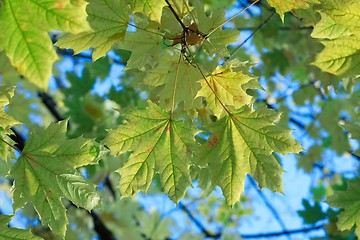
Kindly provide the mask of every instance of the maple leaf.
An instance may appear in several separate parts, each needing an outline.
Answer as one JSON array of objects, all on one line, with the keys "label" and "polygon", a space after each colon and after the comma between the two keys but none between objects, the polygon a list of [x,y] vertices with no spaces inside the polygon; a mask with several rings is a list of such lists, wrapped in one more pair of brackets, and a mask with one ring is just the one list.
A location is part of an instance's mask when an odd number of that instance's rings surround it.
[{"label": "maple leaf", "polygon": [[360,191],[359,192],[360,186],[360,179],[358,178],[354,181],[348,182],[346,191],[337,191],[331,196],[326,200],[332,207],[341,208],[344,210],[339,214],[338,219],[337,225],[341,231],[342,230],[351,229],[355,225],[357,226],[355,231],[358,237],[360,237]]},{"label": "maple leaf", "polygon": [[5,31],[0,35],[0,49],[4,49],[13,66],[17,68],[17,71],[39,87],[45,89],[51,75],[52,65],[57,58],[57,56],[52,46],[51,40],[47,32],[54,29],[71,32],[77,32],[90,28],[85,20],[85,14],[80,9],[73,6],[69,3],[63,2],[56,0],[4,0],[3,5],[0,9],[0,24]]},{"label": "maple leaf", "polygon": [[14,199],[13,206],[15,210],[24,206],[26,202],[31,201],[39,215],[40,219],[43,224],[48,224],[55,234],[64,237],[68,221],[66,215],[66,210],[60,198],[65,198],[72,202],[77,206],[90,210],[100,204],[100,198],[93,184],[88,182],[75,168],[91,164],[95,164],[102,152],[96,147],[92,141],[81,138],[66,140],[66,129],[67,121],[50,124],[45,130],[32,131],[28,141],[22,152],[22,156],[17,161],[10,172],[15,181],[12,189],[13,199]]},{"label": "maple leaf", "polygon": [[321,41],[325,48],[316,56],[316,60],[312,63],[322,70],[343,77],[349,77],[360,74],[359,68],[360,64],[360,24],[360,17],[358,14],[358,10],[360,7],[360,3],[357,1],[324,0],[323,0],[321,2],[323,8],[320,13],[322,18],[316,25],[312,34],[313,37],[324,38],[331,39]]},{"label": "maple leaf", "polygon": [[303,218],[304,223],[309,224],[314,224],[319,221],[324,219],[328,216],[322,211],[320,203],[319,202],[315,202],[312,206],[308,200],[304,199],[303,198],[302,203],[304,207],[304,210],[298,211],[297,211],[299,215]]},{"label": "maple leaf", "polygon": [[151,183],[155,173],[159,171],[162,190],[176,203],[183,197],[187,188],[191,183],[189,169],[190,163],[189,158],[189,154],[195,143],[194,137],[199,131],[179,120],[175,120],[155,104],[149,101],[149,105],[147,109],[134,111],[127,115],[127,123],[109,131],[108,135],[104,142],[110,148],[112,153],[116,155],[131,151],[130,157],[124,166],[117,171],[122,175],[119,183],[120,191],[124,197],[133,195],[139,191],[147,191]]},{"label": "maple leaf", "polygon": [[255,78],[244,74],[245,73],[233,71],[232,66],[230,65],[224,67],[217,67],[209,77],[200,81],[201,85],[201,88],[196,97],[203,96],[207,102],[207,106],[211,109],[215,116],[220,117],[221,113],[223,112],[224,108],[223,104],[230,106],[234,106],[235,108],[239,108],[251,102],[252,97],[246,94],[246,90],[241,87],[246,83]]},{"label": "maple leaf", "polygon": [[162,8],[167,5],[165,1],[153,0],[131,0],[131,5],[133,12],[140,12],[149,17],[151,19],[160,22],[160,20],[162,13]]},{"label": "maple leaf", "polygon": [[144,83],[153,86],[158,86],[165,85],[158,94],[160,101],[160,105],[166,110],[175,109],[177,104],[183,101],[186,109],[193,109],[201,104],[201,100],[194,100],[195,97],[200,87],[198,81],[203,78],[198,68],[193,66],[187,62],[182,60],[182,56],[176,54],[169,57],[160,62],[158,66],[153,69],[147,71],[147,75],[144,79]]},{"label": "maple leaf", "polygon": [[92,28],[92,31],[88,31],[77,34],[68,34],[59,39],[56,45],[62,48],[72,48],[75,54],[93,47],[95,49],[92,56],[94,61],[103,56],[109,51],[116,42],[124,38],[128,24],[130,21],[130,9],[126,1],[116,0],[107,0],[101,1],[93,0],[89,0],[86,10],[88,14],[87,20]]},{"label": "maple leaf", "polygon": [[211,170],[212,184],[220,186],[228,204],[232,206],[240,199],[240,195],[243,190],[245,177],[248,174],[252,175],[259,184],[260,188],[266,187],[274,191],[283,192],[281,176],[283,170],[273,154],[274,151],[284,154],[292,152],[297,153],[302,150],[301,146],[290,136],[290,131],[273,124],[279,120],[280,115],[267,109],[251,110],[249,107],[245,106],[240,109],[231,111],[230,114],[211,125],[212,135],[205,144],[203,144],[198,155],[198,164],[205,166],[208,164],[209,169]]},{"label": "maple leaf", "polygon": [[162,48],[163,45],[161,36],[152,33],[138,30],[140,31],[134,32],[128,32],[126,35],[124,40],[119,43],[119,48],[125,49],[131,51],[131,56],[126,65],[126,69],[130,69],[137,68],[141,70],[148,64],[152,65],[159,60],[161,56],[164,56],[164,52]]},{"label": "maple leaf", "polygon": [[319,3],[319,0],[267,0],[270,6],[274,7],[276,11],[280,16],[283,22],[284,22],[284,14],[295,9],[306,9],[310,7],[309,3]]},{"label": "maple leaf", "polygon": [[231,43],[236,42],[239,32],[233,29],[224,29],[218,28],[226,21],[224,17],[224,10],[220,9],[214,11],[209,14],[205,14],[204,7],[200,1],[195,1],[194,4],[193,14],[197,20],[198,27],[201,33],[206,34],[206,38],[202,45],[209,55],[216,54],[220,56],[229,56],[229,53],[226,47],[228,45]]},{"label": "maple leaf", "polygon": [[353,34],[360,35],[360,15],[359,17],[360,2],[356,0],[342,1],[344,0],[321,0],[321,7],[320,13],[326,14],[332,20],[328,19],[328,18],[324,20],[330,20],[330,22],[333,22],[350,30]]},{"label": "maple leaf", "polygon": [[360,38],[356,36],[352,35],[351,36],[339,38],[332,40],[326,41],[322,41],[325,47],[322,52],[317,55],[315,60],[312,64],[320,68],[321,70],[332,73],[332,74],[343,77],[347,77],[356,75],[360,75]]},{"label": "maple leaf", "polygon": [[333,19],[333,16],[330,16],[325,13],[321,12],[320,14],[321,16],[321,20],[315,25],[313,30],[311,34],[312,37],[317,38],[323,38],[334,39],[346,36],[350,36],[352,33],[350,29],[348,27],[338,23]]},{"label": "maple leaf", "polygon": [[32,234],[31,232],[26,230],[14,228],[10,228],[7,226],[12,217],[12,215],[0,215],[0,238],[4,239],[19,240],[41,240],[44,238],[41,238]]},{"label": "maple leaf", "polygon": [[0,86],[0,128],[6,129],[7,128],[18,123],[20,123],[4,111],[4,107],[9,104],[9,102],[14,93],[15,87],[11,86]]}]

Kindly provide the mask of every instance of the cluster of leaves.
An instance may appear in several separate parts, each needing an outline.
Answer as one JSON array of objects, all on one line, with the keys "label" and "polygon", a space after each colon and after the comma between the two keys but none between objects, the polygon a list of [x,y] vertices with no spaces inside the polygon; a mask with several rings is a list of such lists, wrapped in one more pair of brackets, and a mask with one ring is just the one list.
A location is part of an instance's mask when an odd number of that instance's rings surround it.
[{"label": "cluster of leaves", "polygon": [[[281,1],[269,0],[259,5],[264,14],[250,19],[237,17],[244,9],[226,20],[224,10],[216,6],[217,1],[189,1],[61,0],[2,0],[0,11],[0,25],[6,29],[0,37],[0,49],[5,52],[0,59],[8,68],[1,69],[0,106],[0,157],[2,162],[8,163],[9,177],[13,179],[12,192],[14,210],[26,207],[30,201],[43,224],[49,226],[53,234],[61,238],[70,237],[66,231],[67,219],[65,202],[90,211],[100,205],[101,200],[96,185],[105,174],[117,172],[120,176],[119,187],[121,197],[132,196],[140,191],[148,192],[155,180],[159,188],[176,204],[186,196],[187,190],[196,179],[202,189],[211,192],[216,186],[220,187],[228,205],[234,206],[244,189],[244,182],[247,174],[256,180],[259,187],[282,193],[283,185],[281,177],[283,170],[277,154],[299,153],[303,148],[293,139],[287,126],[289,107],[284,103],[278,103],[283,115],[276,111],[268,96],[262,101],[258,91],[262,90],[257,76],[272,77],[279,73],[301,82],[306,88],[293,98],[296,105],[306,105],[307,101],[322,106],[323,102],[314,99],[319,91],[324,98],[331,97],[328,86],[344,86],[344,99],[329,99],[322,111],[306,129],[316,142],[299,160],[299,166],[310,171],[320,157],[319,142],[325,148],[331,148],[338,154],[350,153],[358,157],[359,150],[353,152],[343,129],[349,132],[354,139],[360,139],[360,128],[357,119],[358,92],[352,87],[359,75],[360,4],[355,0],[348,1],[332,0]],[[45,128],[38,126],[29,120],[35,92],[41,97],[47,91],[52,74],[61,89],[61,96],[56,96],[61,103],[63,117],[55,116],[58,121]],[[351,229],[354,224],[359,225],[359,180],[349,184],[347,192],[337,191],[328,201],[332,206],[346,209],[339,215],[339,230]],[[270,6],[274,7],[283,22],[274,19],[272,13],[264,22],[271,21],[255,36],[253,41],[265,64],[251,69],[250,56],[231,44],[236,42],[240,32],[232,27],[253,27],[263,22]],[[66,73],[68,88],[59,83],[60,74],[51,70],[60,53],[66,54],[68,48],[80,55],[89,48],[93,48],[92,59],[95,63],[81,68],[80,74]],[[120,90],[114,86],[109,91],[110,104],[103,98],[90,93],[98,81],[104,81],[110,70],[110,62],[106,55],[111,50],[125,66]],[[129,237],[116,228],[116,224],[129,224],[146,237],[156,233],[133,223],[133,216],[124,216],[124,222],[105,213],[114,210],[108,204],[102,217],[108,219],[108,226],[117,236]],[[317,202],[313,207],[304,201],[305,210],[299,214],[311,225],[326,217]],[[280,27],[294,25],[307,30],[302,33],[306,40],[290,50],[289,42],[298,40],[279,31]],[[10,137],[15,126],[19,127],[21,122],[31,129],[25,146],[16,145]],[[1,227],[0,236],[21,239],[28,237],[29,232]],[[48,33],[54,29],[63,32],[54,47]],[[339,119],[332,117],[342,115],[345,110],[352,121],[339,125]],[[277,94],[275,81],[268,81],[267,92]],[[135,213],[147,227],[151,226],[144,213]],[[20,115],[19,104],[30,106]],[[139,206],[132,202],[123,208],[135,209]],[[10,216],[0,218],[1,225],[10,220]],[[232,1],[224,1],[222,7],[231,7]],[[88,179],[78,172],[80,167],[88,175]],[[161,226],[161,234],[167,235],[166,226]],[[318,213],[313,219],[307,217],[314,211]],[[325,137],[318,133],[322,130],[328,133]],[[14,149],[21,154],[16,160]],[[45,105],[49,107],[49,102],[42,98]],[[155,212],[151,217],[160,220]],[[70,124],[63,118],[70,116]],[[317,52],[305,52],[304,48]],[[294,14],[285,16],[290,10]],[[55,39],[58,35],[50,32]],[[117,204],[127,204],[118,200]]]}]

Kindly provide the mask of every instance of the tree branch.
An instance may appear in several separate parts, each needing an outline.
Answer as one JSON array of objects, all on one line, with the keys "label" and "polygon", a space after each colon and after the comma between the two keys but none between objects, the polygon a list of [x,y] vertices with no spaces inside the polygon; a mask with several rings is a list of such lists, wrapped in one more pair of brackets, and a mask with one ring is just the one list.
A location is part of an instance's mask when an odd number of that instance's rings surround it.
[{"label": "tree branch", "polygon": [[256,190],[260,197],[262,199],[266,206],[270,211],[273,216],[283,230],[283,232],[286,232],[286,226],[285,224],[280,217],[280,216],[274,207],[268,200],[261,190],[260,190],[255,181],[253,178],[249,177],[250,183]]},{"label": "tree branch", "polygon": [[57,110],[56,107],[57,106],[55,101],[54,101],[52,97],[45,92],[38,92],[38,97],[40,98],[42,102],[47,108],[51,113],[52,115],[56,120],[57,121],[61,121],[65,119],[66,118],[63,118]]},{"label": "tree branch", "polygon": [[240,234],[242,238],[250,239],[251,238],[262,238],[275,237],[279,236],[296,234],[300,233],[304,233],[313,231],[323,229],[323,225],[318,225],[320,226],[316,226],[310,227],[297,229],[284,231],[274,232],[259,234]]},{"label": "tree branch", "polygon": [[187,215],[192,222],[193,222],[206,238],[209,238],[218,239],[221,237],[222,233],[223,232],[213,233],[209,230],[196,218],[195,218],[191,212],[185,205],[180,202],[179,203],[179,208],[183,210]]}]

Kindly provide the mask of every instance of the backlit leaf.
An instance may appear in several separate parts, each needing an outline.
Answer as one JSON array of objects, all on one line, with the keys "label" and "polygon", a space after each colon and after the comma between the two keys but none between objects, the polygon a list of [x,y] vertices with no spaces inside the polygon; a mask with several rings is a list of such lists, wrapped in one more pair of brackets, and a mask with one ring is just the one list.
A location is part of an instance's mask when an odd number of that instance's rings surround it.
[{"label": "backlit leaf", "polygon": [[67,221],[66,210],[60,198],[65,198],[72,202],[77,206],[90,210],[100,204],[100,198],[96,191],[93,184],[86,181],[85,178],[75,169],[82,166],[96,163],[99,154],[99,150],[90,140],[86,140],[82,138],[67,140],[65,135],[67,121],[63,121],[58,123],[52,124],[45,130],[39,130],[31,132],[28,142],[22,152],[22,156],[17,161],[9,173],[14,177],[15,182],[12,189],[14,201],[13,206],[15,210],[24,206],[28,201],[32,201],[37,212],[43,224],[47,224],[52,229],[54,233],[63,237],[65,234]]},{"label": "backlit leaf", "polygon": [[118,170],[121,176],[119,185],[122,196],[131,196],[140,191],[147,191],[156,172],[160,174],[161,187],[176,204],[183,197],[187,188],[191,184],[189,166],[190,168],[189,154],[195,142],[194,136],[197,130],[181,121],[171,119],[171,116],[165,112],[153,103],[149,102],[149,107],[145,110],[137,110],[127,115],[127,123],[115,129],[110,131],[105,141],[106,145],[111,149],[112,153],[117,155],[131,150],[131,156],[125,165]]},{"label": "backlit leaf", "polygon": [[15,87],[11,86],[0,86],[0,128],[2,128],[4,129],[8,127],[18,123],[14,118],[9,115],[4,111],[4,107],[9,104],[9,102],[14,93]]},{"label": "backlit leaf", "polygon": [[274,7],[276,11],[280,16],[282,20],[283,22],[284,20],[284,14],[295,9],[305,9],[309,7],[309,2],[318,2],[318,0],[267,0],[270,6]]},{"label": "backlit leaf", "polygon": [[[144,14],[150,18],[151,19],[160,22],[160,20],[162,12],[162,8],[167,5],[165,1],[153,0],[131,0],[131,4],[133,12],[140,12]],[[172,0],[168,1],[171,2],[172,2]]]},{"label": "backlit leaf", "polygon": [[242,88],[242,85],[250,81],[253,77],[246,75],[241,72],[232,71],[231,66],[226,67],[217,67],[211,75],[207,77],[207,80],[200,80],[201,88],[197,95],[205,97],[208,106],[213,112],[215,116],[220,117],[220,116],[224,109],[224,104],[238,108],[245,105],[250,103],[252,97],[246,94],[245,89]]},{"label": "backlit leaf", "polygon": [[124,38],[127,27],[130,20],[130,9],[126,2],[127,1],[115,0],[107,0],[101,1],[93,0],[89,0],[86,10],[87,10],[89,23],[93,30],[84,32],[77,34],[69,34],[59,39],[56,45],[62,48],[72,48],[76,54],[90,48],[94,48],[93,57],[94,61],[103,56],[109,51],[116,42]]},{"label": "backlit leaf", "polygon": [[279,163],[273,155],[274,151],[284,154],[292,152],[297,153],[302,150],[299,144],[291,138],[290,131],[274,125],[274,122],[279,119],[279,115],[272,111],[263,109],[255,111],[251,110],[247,107],[240,108],[242,109],[232,111],[230,115],[222,118],[211,126],[212,134],[208,141],[202,147],[199,154],[199,163],[203,165],[207,164],[211,171],[212,183],[221,187],[228,204],[232,206],[240,199],[240,195],[244,188],[244,181],[247,174],[250,174],[259,184],[260,188],[266,187],[274,191],[281,192],[283,191],[281,176],[283,171]]},{"label": "backlit leaf", "polygon": [[313,64],[320,68],[321,70],[332,73],[332,74],[343,77],[346,77],[360,74],[360,44],[359,37],[353,36],[344,37],[332,40],[322,42],[325,47],[322,52],[318,54]]},{"label": "backlit leaf", "polygon": [[52,46],[51,40],[47,32],[54,29],[72,32],[77,32],[88,29],[88,24],[84,20],[85,16],[83,12],[69,3],[63,2],[56,0],[5,0],[1,9],[0,7],[0,24],[5,31],[0,35],[0,49],[4,49],[13,66],[17,68],[17,71],[39,87],[45,89],[51,74],[52,65],[57,58],[57,56]]},{"label": "backlit leaf", "polygon": [[197,68],[185,61],[183,61],[182,56],[178,55],[168,56],[160,65],[146,72],[148,73],[144,81],[145,83],[154,86],[159,86],[164,85],[164,88],[159,92],[160,104],[165,110],[175,109],[173,108],[177,106],[177,104],[183,101],[187,109],[190,109],[200,105],[201,103],[199,99],[195,100],[194,99],[200,87],[198,81],[203,78],[201,74]]}]

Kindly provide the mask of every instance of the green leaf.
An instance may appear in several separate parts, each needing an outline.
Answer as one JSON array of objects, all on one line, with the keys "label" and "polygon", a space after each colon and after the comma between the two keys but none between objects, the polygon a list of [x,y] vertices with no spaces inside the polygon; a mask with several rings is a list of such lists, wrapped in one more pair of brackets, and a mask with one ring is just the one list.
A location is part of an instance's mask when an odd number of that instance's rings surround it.
[{"label": "green leaf", "polygon": [[[162,8],[167,5],[165,1],[153,0],[131,0],[131,5],[133,12],[140,12],[145,15],[149,17],[149,18],[158,22],[160,22],[160,20],[162,13]],[[173,0],[171,0],[168,2],[173,3]]]},{"label": "green leaf", "polygon": [[94,61],[103,56],[109,51],[116,42],[124,38],[128,24],[130,21],[130,9],[126,1],[116,0],[107,0],[101,1],[93,0],[89,0],[89,3],[87,7],[88,18],[87,19],[93,30],[84,32],[77,34],[69,34],[59,39],[56,45],[62,48],[72,48],[75,54],[93,47],[95,49],[92,56]]},{"label": "green leaf", "polygon": [[75,168],[91,164],[95,164],[98,159],[99,153],[99,149],[94,145],[92,141],[81,138],[66,140],[66,121],[61,122],[52,124],[45,130],[40,129],[36,131],[32,131],[21,156],[11,170],[10,175],[14,178],[15,182],[12,189],[13,197],[13,206],[15,210],[24,206],[26,202],[32,201],[42,223],[49,225],[55,234],[64,237],[67,223],[66,210],[60,198],[65,198],[72,202],[77,206],[90,210],[100,204],[100,198],[93,184],[86,181],[85,179]]},{"label": "green leaf", "polygon": [[57,57],[52,45],[51,40],[47,32],[54,29],[65,31],[78,32],[88,28],[88,24],[84,21],[85,15],[77,8],[68,3],[61,2],[57,0],[5,0],[3,6],[0,10],[0,25],[7,30],[2,33],[0,37],[0,49],[5,49],[6,53],[14,67],[16,67],[18,72],[23,75],[40,88],[46,89],[51,74],[52,66]]},{"label": "green leaf", "polygon": [[166,110],[174,110],[178,103],[183,102],[186,109],[192,109],[201,105],[200,99],[194,100],[194,99],[200,87],[198,81],[203,78],[198,68],[195,67],[182,59],[182,56],[176,54],[166,58],[156,67],[148,71],[144,81],[147,84],[153,86],[158,86],[165,85],[158,94],[160,101],[160,105]]},{"label": "green leaf", "polygon": [[240,195],[244,187],[244,181],[247,174],[251,175],[258,181],[260,188],[266,187],[274,191],[282,192],[283,190],[281,175],[283,171],[279,163],[273,155],[274,151],[284,154],[291,152],[297,153],[302,150],[301,146],[291,138],[290,131],[274,125],[274,122],[278,121],[280,115],[272,111],[265,109],[261,109],[254,111],[246,107],[232,111],[230,115],[222,118],[211,126],[212,134],[208,141],[201,147],[199,155],[199,164],[204,165],[208,164],[211,171],[212,181],[213,185],[220,186],[228,204],[232,206],[240,199]]},{"label": "green leaf", "polygon": [[148,64],[152,65],[159,60],[161,56],[164,56],[164,52],[162,48],[163,45],[161,36],[151,33],[140,30],[136,32],[128,32],[126,35],[124,40],[120,43],[119,48],[125,49],[131,51],[131,56],[126,65],[126,69],[131,69],[136,68],[142,70]]},{"label": "green leaf", "polygon": [[147,191],[153,179],[155,172],[159,171],[162,190],[176,203],[184,196],[187,187],[191,185],[190,172],[189,168],[190,164],[189,157],[192,147],[195,143],[194,135],[199,131],[181,121],[172,119],[170,115],[149,101],[149,108],[142,110],[136,110],[127,115],[127,123],[113,130],[110,130],[107,137],[104,141],[107,146],[111,149],[112,153],[116,155],[131,151],[131,156],[125,165],[118,170],[121,176],[119,185],[122,196],[131,196],[140,191]]},{"label": "green leaf", "polygon": [[0,128],[4,128],[2,129],[9,128],[7,127],[20,123],[4,111],[4,107],[9,104],[10,100],[12,97],[14,93],[15,87],[11,86],[0,86]]},{"label": "green leaf", "polygon": [[225,22],[224,14],[224,10],[218,9],[210,13],[209,15],[205,14],[204,8],[200,1],[195,1],[194,6],[193,15],[197,18],[198,22],[197,21],[198,27],[200,32],[207,35],[207,37],[202,45],[207,52],[210,56],[216,54],[223,57],[225,56],[229,56],[229,53],[226,47],[231,43],[236,42],[238,35],[239,37],[239,32],[235,30],[231,29],[226,29],[224,30],[220,27],[219,29],[218,27]]},{"label": "green leaf", "polygon": [[328,216],[322,211],[320,204],[317,202],[315,202],[313,206],[312,206],[308,200],[304,199],[303,198],[302,203],[305,209],[300,211],[297,211],[299,215],[303,218],[304,223],[309,224],[314,224],[319,221],[324,219]]},{"label": "green leaf", "polygon": [[334,40],[326,41],[322,41],[325,47],[322,52],[318,54],[313,64],[318,67],[322,70],[333,74],[342,77],[347,77],[360,74],[360,38],[353,35],[352,36],[339,38]]},{"label": "green leaf", "polygon": [[[360,2],[356,0],[350,0],[346,1],[338,0],[321,0],[321,8],[320,12],[327,15],[331,18],[330,22],[333,22],[341,26],[346,28],[354,34],[360,36],[360,17],[359,12],[360,6]],[[328,18],[325,20],[329,20]]]},{"label": "green leaf", "polygon": [[310,7],[309,3],[311,2],[315,3],[320,1],[316,0],[272,0],[267,0],[270,6],[274,7],[276,11],[280,16],[283,22],[284,22],[284,14],[295,9],[306,9]]},{"label": "green leaf", "polygon": [[359,1],[353,0],[349,1],[333,0],[321,0],[322,8],[320,12],[322,18],[319,23],[315,26],[312,36],[315,37],[333,39],[326,41],[321,41],[325,47],[317,56],[314,64],[322,70],[341,77],[350,77],[360,74],[359,68],[360,64],[360,17],[357,10],[360,9],[360,5]]},{"label": "green leaf", "polygon": [[335,191],[334,195],[330,196],[327,201],[332,207],[341,208],[344,210],[339,214],[338,219],[337,225],[340,230],[344,230],[351,229],[355,225],[357,226],[356,230],[356,234],[359,238],[360,236],[360,190],[360,179],[358,178],[352,182],[348,182],[346,191]]},{"label": "green leaf", "polygon": [[311,34],[312,37],[317,38],[323,38],[334,39],[342,37],[349,36],[352,34],[351,30],[345,26],[338,23],[330,16],[324,13],[320,13],[321,17],[321,20],[316,24],[312,33]]},{"label": "green leaf", "polygon": [[6,240],[6,239],[17,240],[42,240],[43,238],[38,237],[32,234],[30,231],[21,229],[14,228],[10,228],[7,226],[12,217],[12,215],[0,215],[0,238]]},{"label": "green leaf", "polygon": [[207,102],[207,106],[211,109],[215,116],[220,117],[220,116],[224,109],[224,105],[234,106],[235,108],[239,108],[251,102],[252,96],[246,94],[246,89],[242,89],[242,85],[249,82],[253,77],[246,75],[241,72],[237,72],[232,70],[232,66],[228,66],[224,67],[217,67],[209,77],[200,81],[201,85],[201,90],[197,93],[197,97],[201,96],[205,97]]}]

